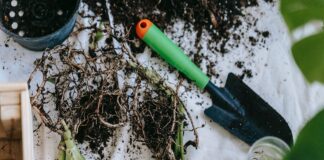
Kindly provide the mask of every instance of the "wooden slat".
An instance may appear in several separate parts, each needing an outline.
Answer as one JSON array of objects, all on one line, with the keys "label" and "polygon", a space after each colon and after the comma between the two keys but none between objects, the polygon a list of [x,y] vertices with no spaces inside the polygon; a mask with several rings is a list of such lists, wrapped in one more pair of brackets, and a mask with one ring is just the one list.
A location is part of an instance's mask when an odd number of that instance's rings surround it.
[{"label": "wooden slat", "polygon": [[32,119],[33,121],[31,107],[30,103],[29,94],[27,90],[22,92],[21,93],[21,117],[22,123],[21,121],[23,128],[22,132],[23,146],[24,150],[23,151],[23,159],[26,160],[34,159],[33,134],[33,124]]},{"label": "wooden slat", "polygon": [[12,83],[8,84],[0,84],[0,92],[7,91],[23,91],[28,89],[27,84],[25,83]]},{"label": "wooden slat", "polygon": [[21,100],[20,93],[21,92],[11,91],[7,91],[5,92],[0,92],[0,106],[7,105],[19,105],[20,103],[20,98]]},{"label": "wooden slat", "polygon": [[19,105],[2,105],[0,109],[0,119],[3,121],[7,121],[12,119],[16,119],[17,120],[21,118],[21,108],[20,110],[21,106]]},{"label": "wooden slat", "polygon": [[12,140],[8,139],[6,140],[2,139],[1,141],[0,139],[0,160],[22,160],[22,147],[21,140]]},{"label": "wooden slat", "polygon": [[0,122],[0,140],[2,138],[6,138],[7,136],[5,129],[1,121]]},{"label": "wooden slat", "polygon": [[[0,160],[4,160],[5,159],[9,160],[13,159],[18,160],[30,160],[34,159],[33,142],[33,135],[32,114],[29,97],[27,85],[25,84],[19,84],[1,85],[0,83],[0,119],[3,125],[3,131],[4,129],[7,137],[1,137],[1,127],[0,125]],[[12,155],[11,147],[14,147],[15,152]],[[5,147],[6,143],[12,145],[10,147],[6,146]],[[3,150],[1,150],[1,147],[4,147]]]},{"label": "wooden slat", "polygon": [[7,106],[1,106],[0,111],[0,116],[1,122],[7,135],[13,138],[21,138],[21,128],[22,130],[21,123],[21,107],[18,105],[9,105]]}]

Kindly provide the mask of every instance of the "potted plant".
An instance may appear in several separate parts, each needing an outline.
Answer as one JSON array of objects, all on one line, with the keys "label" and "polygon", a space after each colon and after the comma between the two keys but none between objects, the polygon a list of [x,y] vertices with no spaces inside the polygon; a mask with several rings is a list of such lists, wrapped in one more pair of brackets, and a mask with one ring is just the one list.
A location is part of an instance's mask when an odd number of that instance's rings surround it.
[{"label": "potted plant", "polygon": [[23,46],[29,49],[34,50],[42,50],[53,47],[58,44],[62,43],[68,36],[72,30],[76,21],[77,16],[77,12],[80,4],[80,0],[71,0],[67,1],[61,0],[27,0],[29,1],[21,0],[0,0],[0,28],[17,42]]}]

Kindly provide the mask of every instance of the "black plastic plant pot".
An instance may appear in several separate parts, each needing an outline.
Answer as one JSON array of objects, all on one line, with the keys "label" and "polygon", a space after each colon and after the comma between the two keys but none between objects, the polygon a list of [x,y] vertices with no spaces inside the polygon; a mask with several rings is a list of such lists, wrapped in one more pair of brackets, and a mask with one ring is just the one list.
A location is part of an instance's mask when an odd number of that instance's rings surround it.
[{"label": "black plastic plant pot", "polygon": [[80,4],[80,0],[0,0],[0,28],[22,46],[31,50],[41,51],[47,48],[51,48],[57,45],[62,43],[69,35],[72,31],[77,17],[77,12]]}]

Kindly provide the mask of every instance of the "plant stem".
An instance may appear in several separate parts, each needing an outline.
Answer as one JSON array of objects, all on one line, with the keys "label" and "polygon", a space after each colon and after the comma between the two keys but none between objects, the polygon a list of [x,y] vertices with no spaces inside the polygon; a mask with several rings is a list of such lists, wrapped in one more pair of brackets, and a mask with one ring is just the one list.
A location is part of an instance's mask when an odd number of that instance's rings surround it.
[{"label": "plant stem", "polygon": [[[182,160],[186,159],[184,157],[184,150],[183,137],[183,133],[184,123],[182,120],[178,126],[177,136],[176,141],[176,155]],[[184,109],[182,105],[179,105],[180,111],[181,116],[184,116],[185,114],[185,113]]]},{"label": "plant stem", "polygon": [[[68,127],[64,120],[62,120],[61,123],[62,124],[64,129],[64,133],[61,142],[63,142],[64,140],[65,146],[65,160],[85,160],[85,158],[81,155],[80,151],[75,144],[72,136],[71,132]],[[61,154],[60,152],[59,154]]]}]

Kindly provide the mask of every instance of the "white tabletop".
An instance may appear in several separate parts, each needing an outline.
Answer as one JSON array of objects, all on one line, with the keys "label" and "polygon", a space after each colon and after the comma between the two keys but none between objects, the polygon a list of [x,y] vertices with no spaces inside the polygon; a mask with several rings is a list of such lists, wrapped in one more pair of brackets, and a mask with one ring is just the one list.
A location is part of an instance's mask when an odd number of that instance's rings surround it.
[{"label": "white tabletop", "polygon": [[[252,47],[255,56],[249,56],[249,52],[243,47],[243,43],[247,44],[248,38],[245,36],[240,47],[231,51],[223,56],[213,56],[207,49],[203,47],[205,54],[211,57],[209,60],[218,62],[215,67],[219,72],[219,78],[212,77],[212,79],[217,85],[222,86],[221,81],[225,82],[228,72],[241,73],[242,69],[237,68],[233,63],[238,60],[244,61],[246,67],[252,70],[253,78],[244,78],[245,82],[281,114],[288,122],[295,138],[300,128],[304,125],[307,120],[317,112],[324,103],[324,87],[317,83],[311,85],[307,83],[295,63],[290,50],[291,41],[284,23],[276,6],[272,6],[261,2],[259,7],[250,8],[246,11],[259,18],[257,26],[259,29],[268,30],[271,35],[266,40],[265,47]],[[198,129],[200,143],[197,150],[190,146],[185,158],[194,160],[201,159],[238,160],[245,160],[249,146],[233,136],[217,124],[212,122],[203,114],[203,110],[208,107],[206,103],[202,106],[197,106],[195,102],[207,101],[210,105],[210,101],[206,94],[196,98],[197,94],[201,95],[197,90],[187,93],[187,97],[181,97],[185,100],[185,104],[190,111],[193,117],[199,116],[193,120],[197,127],[205,124],[205,127]],[[26,82],[30,74],[34,67],[33,62],[41,56],[41,52],[37,52],[29,51],[21,47],[10,39],[4,33],[0,32],[0,82]],[[39,160],[52,159],[56,152],[56,148],[59,140],[59,136],[42,127],[35,136],[35,144],[36,154]],[[177,40],[185,51],[194,50],[192,43],[195,37],[184,31],[182,21],[178,20],[172,28],[176,33],[168,35]],[[165,64],[157,58],[150,58],[150,53],[147,49],[145,53],[138,55],[138,59],[147,66],[160,67],[165,68]],[[108,149],[113,152],[113,159],[123,159],[126,153],[126,144],[117,142],[117,146],[120,150]],[[143,154],[139,155],[133,155],[134,158],[143,159],[151,159],[149,151],[143,146]],[[119,139],[127,142],[127,125],[121,130]],[[185,141],[193,138],[192,132],[186,132],[184,137]],[[94,159],[91,153],[87,153],[89,159]],[[167,74],[167,71],[161,71],[160,74]],[[185,35],[179,39],[179,35]],[[158,62],[156,65],[152,62]],[[200,43],[204,43],[203,39]]]}]

